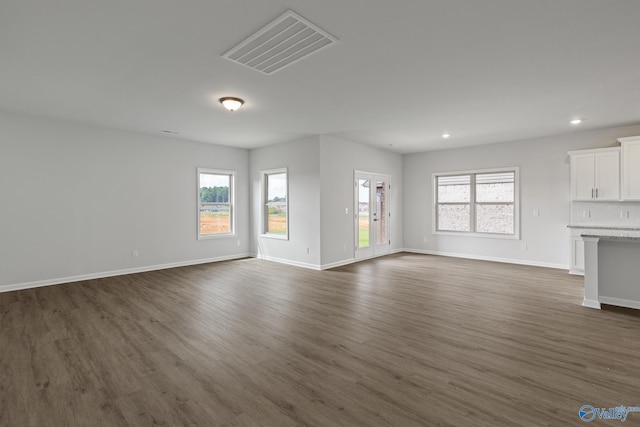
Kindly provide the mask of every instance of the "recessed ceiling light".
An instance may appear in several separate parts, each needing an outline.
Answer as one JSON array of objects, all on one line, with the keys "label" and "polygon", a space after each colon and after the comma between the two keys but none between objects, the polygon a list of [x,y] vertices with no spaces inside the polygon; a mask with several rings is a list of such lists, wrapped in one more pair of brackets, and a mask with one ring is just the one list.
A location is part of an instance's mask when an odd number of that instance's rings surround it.
[{"label": "recessed ceiling light", "polygon": [[219,99],[219,102],[228,110],[232,112],[235,111],[241,107],[244,103],[242,99],[234,97],[224,97]]},{"label": "recessed ceiling light", "polygon": [[575,125],[581,124],[584,121],[581,119],[574,119],[570,121],[570,124]]},{"label": "recessed ceiling light", "polygon": [[448,133],[443,133],[442,136],[442,138],[446,139],[450,138],[451,135]]}]

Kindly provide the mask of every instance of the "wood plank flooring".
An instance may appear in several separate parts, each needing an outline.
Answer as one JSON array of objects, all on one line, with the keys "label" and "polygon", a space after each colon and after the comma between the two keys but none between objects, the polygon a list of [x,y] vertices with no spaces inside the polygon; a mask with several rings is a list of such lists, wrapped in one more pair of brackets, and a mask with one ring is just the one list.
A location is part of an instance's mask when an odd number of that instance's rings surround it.
[{"label": "wood plank flooring", "polygon": [[[635,310],[594,310],[582,307],[582,279],[558,270],[402,253],[322,272],[313,271],[252,259],[215,263],[0,294],[0,426],[150,426],[154,425],[249,426],[495,426],[584,425],[577,413],[584,403],[599,407],[640,405],[640,318]],[[640,414],[631,413],[624,425],[640,425]],[[590,425],[619,425],[617,420]]]}]

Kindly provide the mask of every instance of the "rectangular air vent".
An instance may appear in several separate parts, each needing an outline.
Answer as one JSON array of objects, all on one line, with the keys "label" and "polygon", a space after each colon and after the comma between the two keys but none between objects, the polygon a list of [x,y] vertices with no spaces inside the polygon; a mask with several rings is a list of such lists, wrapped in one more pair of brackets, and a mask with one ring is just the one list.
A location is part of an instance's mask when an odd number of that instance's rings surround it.
[{"label": "rectangular air vent", "polygon": [[249,67],[266,74],[271,74],[336,42],[337,39],[292,11],[287,11],[286,13],[261,29],[245,40],[227,52],[222,56],[232,61]]}]

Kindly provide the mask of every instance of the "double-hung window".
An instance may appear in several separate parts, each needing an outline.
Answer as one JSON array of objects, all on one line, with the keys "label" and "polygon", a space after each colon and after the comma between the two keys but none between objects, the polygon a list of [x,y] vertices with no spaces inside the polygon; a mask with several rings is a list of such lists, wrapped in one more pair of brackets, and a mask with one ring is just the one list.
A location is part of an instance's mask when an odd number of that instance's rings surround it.
[{"label": "double-hung window", "polygon": [[519,211],[518,188],[518,168],[507,168],[505,169],[434,174],[435,211],[434,219],[435,232],[442,232],[463,233],[473,235],[513,238],[519,238],[518,216]]},{"label": "double-hung window", "polygon": [[222,170],[198,168],[197,172],[198,208],[198,239],[203,239],[215,237],[234,235],[234,184],[235,172]]},{"label": "double-hung window", "polygon": [[262,171],[263,199],[263,236],[282,239],[288,239],[288,177],[286,168]]}]

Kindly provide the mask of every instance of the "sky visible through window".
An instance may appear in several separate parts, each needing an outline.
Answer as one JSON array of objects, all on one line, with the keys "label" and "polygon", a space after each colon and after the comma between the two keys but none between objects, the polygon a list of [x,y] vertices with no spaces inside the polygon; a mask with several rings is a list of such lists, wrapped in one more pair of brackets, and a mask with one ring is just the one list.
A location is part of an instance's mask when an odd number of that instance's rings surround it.
[{"label": "sky visible through window", "polygon": [[272,174],[268,175],[268,201],[272,201],[273,199],[277,197],[282,199],[286,199],[286,173],[280,173],[276,174]]},{"label": "sky visible through window", "polygon": [[206,173],[200,173],[200,188],[211,187],[229,187],[229,175],[218,175]]}]

